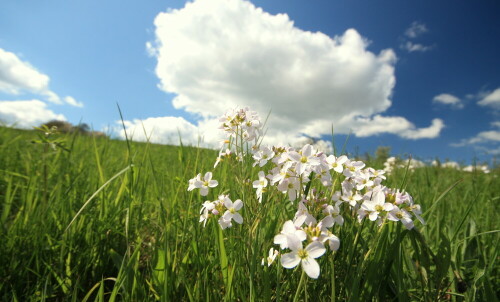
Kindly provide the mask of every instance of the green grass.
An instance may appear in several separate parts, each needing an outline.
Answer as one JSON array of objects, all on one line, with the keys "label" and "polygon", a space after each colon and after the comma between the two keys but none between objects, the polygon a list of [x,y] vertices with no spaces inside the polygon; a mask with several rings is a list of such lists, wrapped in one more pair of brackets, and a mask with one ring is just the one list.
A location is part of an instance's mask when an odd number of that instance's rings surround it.
[{"label": "green grass", "polygon": [[[0,301],[7,301],[266,301],[290,301],[294,299],[316,301],[498,301],[500,282],[498,261],[500,180],[498,170],[489,174],[473,173],[430,167],[418,169],[414,172],[397,171],[383,184],[397,188],[404,187],[422,207],[426,224],[409,231],[397,223],[388,223],[379,228],[368,221],[358,223],[355,215],[345,215],[345,225],[332,230],[341,240],[341,248],[320,258],[321,274],[318,280],[304,278],[300,287],[301,269],[289,270],[276,263],[270,267],[260,265],[285,221],[292,218],[297,209],[283,195],[269,192],[261,205],[257,201],[250,180],[256,180],[259,169],[234,161],[224,161],[214,170],[216,151],[183,146],[179,147],[119,141],[71,134],[60,137],[69,151],[31,142],[37,139],[36,132],[0,128]],[[242,212],[244,223],[222,231],[213,219],[204,227],[199,222],[199,211],[204,200],[215,200],[223,192],[246,202]],[[187,192],[188,179],[211,170],[220,185],[204,199],[196,191]]]}]

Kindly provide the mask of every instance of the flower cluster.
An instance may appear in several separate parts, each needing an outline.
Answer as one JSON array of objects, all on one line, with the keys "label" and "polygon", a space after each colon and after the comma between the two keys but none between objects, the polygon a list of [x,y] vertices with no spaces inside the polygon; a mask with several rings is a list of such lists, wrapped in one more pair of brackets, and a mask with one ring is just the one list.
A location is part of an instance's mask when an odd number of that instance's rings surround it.
[{"label": "flower cluster", "polygon": [[205,226],[208,219],[212,216],[219,217],[218,222],[221,228],[224,229],[232,227],[232,222],[233,220],[239,224],[243,224],[243,218],[240,213],[237,212],[243,207],[243,202],[239,199],[234,202],[230,199],[228,195],[219,195],[218,199],[214,201],[205,201],[202,206],[200,213],[200,221]]},{"label": "flower cluster", "polygon": [[[219,153],[215,166],[224,159],[236,155],[237,159],[249,158],[244,149],[244,143],[254,141],[251,151],[254,168],[258,167],[258,179],[252,182],[259,203],[272,202],[283,200],[296,203],[297,209],[294,217],[283,224],[281,232],[274,237],[274,244],[279,245],[281,252],[271,248],[266,262],[270,266],[279,256],[282,267],[293,268],[300,264],[305,273],[312,278],[318,278],[321,270],[316,259],[325,254],[328,249],[334,253],[340,246],[340,239],[332,233],[335,225],[341,226],[345,223],[342,213],[357,217],[360,223],[366,218],[380,225],[389,222],[400,222],[408,229],[413,229],[415,218],[423,224],[421,208],[407,192],[386,187],[382,183],[386,178],[384,170],[378,170],[368,167],[361,161],[350,159],[345,155],[335,156],[316,150],[314,146],[307,144],[298,149],[287,146],[264,146],[259,144],[262,125],[256,113],[246,108],[229,112],[220,118],[221,127],[226,133],[227,137]],[[210,216],[216,216],[222,229],[230,227],[233,220],[241,225],[243,218],[237,211],[243,207],[242,200],[231,201],[227,195],[220,195],[216,201],[204,201],[200,214],[200,220],[204,225]],[[202,180],[201,174],[189,181],[189,190],[200,189],[201,196],[207,196],[209,188],[217,187],[217,182],[212,179],[212,172],[207,172]]]},{"label": "flower cluster", "polygon": [[[273,147],[263,146],[253,152],[254,166],[269,167],[268,172],[260,171],[258,180],[253,182],[258,201],[262,201],[264,192],[270,192],[272,187],[283,194],[292,202],[298,199],[297,210],[294,219],[286,222],[280,234],[276,235],[274,243],[279,244],[281,249],[290,250],[281,256],[281,265],[286,268],[292,268],[300,264],[310,278],[318,278],[320,270],[315,258],[322,256],[326,251],[326,245],[334,252],[340,247],[340,239],[332,233],[331,229],[335,224],[342,226],[344,221],[341,211],[355,212],[360,223],[365,217],[381,225],[386,220],[401,221],[408,230],[414,227],[413,217],[422,222],[420,206],[413,203],[412,197],[408,193],[386,187],[381,184],[385,178],[385,171],[366,167],[362,161],[351,160],[346,156],[327,155],[314,149],[311,145],[307,144],[300,151],[289,147]],[[334,181],[340,181],[340,190],[331,190]],[[311,182],[318,185],[308,193],[307,186]],[[268,264],[273,263],[274,259],[271,255],[268,259]],[[325,192],[331,192],[327,197]]]},{"label": "flower cluster", "polygon": [[228,139],[235,138],[241,138],[245,141],[249,141],[256,140],[261,134],[262,125],[258,115],[255,111],[251,111],[247,106],[246,108],[235,110],[231,110],[219,118],[220,126],[219,128],[225,131]]}]

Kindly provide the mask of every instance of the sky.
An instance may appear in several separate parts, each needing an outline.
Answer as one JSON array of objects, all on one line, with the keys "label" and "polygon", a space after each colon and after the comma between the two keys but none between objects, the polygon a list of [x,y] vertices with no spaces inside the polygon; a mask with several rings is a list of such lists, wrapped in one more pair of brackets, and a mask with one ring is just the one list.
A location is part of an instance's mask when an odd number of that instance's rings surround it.
[{"label": "sky", "polygon": [[74,124],[83,123],[118,138],[124,137],[118,106],[121,110],[127,132],[135,140],[171,144],[178,143],[180,134],[184,143],[218,148],[221,137],[217,119],[228,110],[248,106],[264,119],[269,114],[265,142],[297,145],[312,139],[330,141],[339,149],[344,143],[351,154],[373,153],[378,146],[390,146],[392,155],[410,156],[426,161],[435,159],[456,161],[465,164],[477,161],[492,163],[500,154],[500,2],[493,0],[470,1],[442,0],[402,1],[396,0],[362,1],[235,0],[149,1],[86,0],[64,1],[5,0],[0,2],[0,122],[5,125],[28,129],[53,119],[65,120]]}]

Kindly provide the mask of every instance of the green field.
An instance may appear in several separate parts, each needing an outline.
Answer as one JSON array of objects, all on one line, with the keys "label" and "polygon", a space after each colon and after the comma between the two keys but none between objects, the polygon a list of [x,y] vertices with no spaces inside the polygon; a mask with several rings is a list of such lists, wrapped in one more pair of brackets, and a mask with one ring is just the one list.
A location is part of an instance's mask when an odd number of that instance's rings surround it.
[{"label": "green field", "polygon": [[[38,138],[37,132],[0,128],[0,301],[293,301],[497,301],[500,295],[499,254],[499,225],[500,179],[498,169],[488,174],[433,167],[420,168],[413,171],[397,170],[383,183],[388,187],[405,189],[422,208],[425,225],[415,221],[415,228],[408,230],[399,222],[386,221],[380,226],[366,219],[359,223],[355,212],[345,210],[343,226],[335,225],[331,231],[340,238],[340,248],[335,252],[328,250],[318,261],[322,271],[317,279],[306,277],[300,267],[286,270],[278,260],[270,266],[261,264],[271,247],[279,249],[272,240],[281,230],[284,222],[293,218],[298,206],[284,195],[270,190],[259,204],[252,184],[261,168],[252,166],[251,155],[243,156],[243,163],[229,157],[213,169],[217,151],[184,146],[180,147],[121,141],[75,134],[56,134],[51,136],[59,145],[53,147]],[[217,199],[218,194],[229,194],[232,200],[241,199],[245,205],[240,211],[244,224],[233,223],[233,227],[222,230],[213,218],[204,226],[200,221],[200,210],[204,201]],[[188,191],[188,181],[197,175],[210,171],[219,184],[204,197],[196,190]],[[381,162],[368,163],[381,169]]]}]

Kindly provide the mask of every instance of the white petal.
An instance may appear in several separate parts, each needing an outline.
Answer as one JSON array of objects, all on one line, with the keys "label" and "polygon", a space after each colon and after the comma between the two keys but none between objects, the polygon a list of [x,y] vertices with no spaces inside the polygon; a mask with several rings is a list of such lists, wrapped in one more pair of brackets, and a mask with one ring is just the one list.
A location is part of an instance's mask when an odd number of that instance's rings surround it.
[{"label": "white petal", "polygon": [[218,181],[216,180],[210,180],[208,184],[209,187],[216,187],[218,185]]},{"label": "white petal", "polygon": [[329,215],[322,219],[320,223],[321,223],[322,229],[329,228],[333,226],[334,225],[334,221],[333,217]]},{"label": "white petal", "polygon": [[372,212],[369,214],[369,218],[372,222],[373,221],[377,220],[378,216],[379,213],[377,212]]},{"label": "white petal", "polygon": [[289,220],[285,222],[283,226],[283,233],[294,233],[296,230],[294,223],[290,220]]},{"label": "white petal", "polygon": [[303,214],[301,215],[300,215],[295,219],[294,224],[295,227],[301,227],[307,218],[307,216]]},{"label": "white petal", "polygon": [[208,194],[208,188],[204,187],[200,188],[200,195],[203,196],[207,196]]},{"label": "white petal", "polygon": [[223,214],[222,218],[227,221],[231,221],[232,218],[234,218],[234,214],[233,214],[228,210]]},{"label": "white petal", "polygon": [[389,203],[385,203],[383,206],[383,209],[388,212],[393,210],[394,207],[393,204]]},{"label": "white petal", "polygon": [[300,239],[298,240],[303,241],[307,239],[307,235],[305,231],[301,230],[297,230],[296,232],[295,230],[295,235]]},{"label": "white petal", "polygon": [[243,217],[238,213],[234,213],[232,218],[239,224],[242,224],[243,222]]},{"label": "white petal", "polygon": [[329,239],[329,245],[330,249],[334,251],[338,250],[340,246],[340,242],[339,238],[334,235],[331,235]]},{"label": "white petal", "polygon": [[319,276],[320,272],[320,268],[318,263],[313,258],[309,257],[306,259],[302,260],[302,267],[303,269],[310,278],[317,279]]},{"label": "white petal", "polygon": [[204,176],[204,180],[206,181],[210,181],[212,177],[212,172],[207,172]]},{"label": "white petal", "polygon": [[285,248],[289,247],[288,246],[286,235],[282,234],[279,234],[274,237],[274,244],[279,244],[282,249]]},{"label": "white petal", "polygon": [[296,251],[300,249],[302,249],[302,242],[298,236],[294,234],[286,234],[287,242],[288,247],[292,250]]},{"label": "white petal", "polygon": [[320,257],[321,256],[325,253],[326,250],[323,244],[317,241],[311,243],[306,247],[306,251],[308,252],[309,257],[316,258]]},{"label": "white petal", "polygon": [[296,252],[290,252],[292,253],[288,253],[281,256],[281,263],[283,267],[288,268],[293,268],[297,266],[300,262],[301,260],[298,256]]},{"label": "white petal", "polygon": [[224,201],[224,206],[228,209],[232,208],[233,207],[234,207],[233,203],[229,198],[225,198]]},{"label": "white petal", "polygon": [[234,209],[238,211],[239,210],[243,207],[243,202],[239,199],[237,200],[233,203],[233,205]]}]

